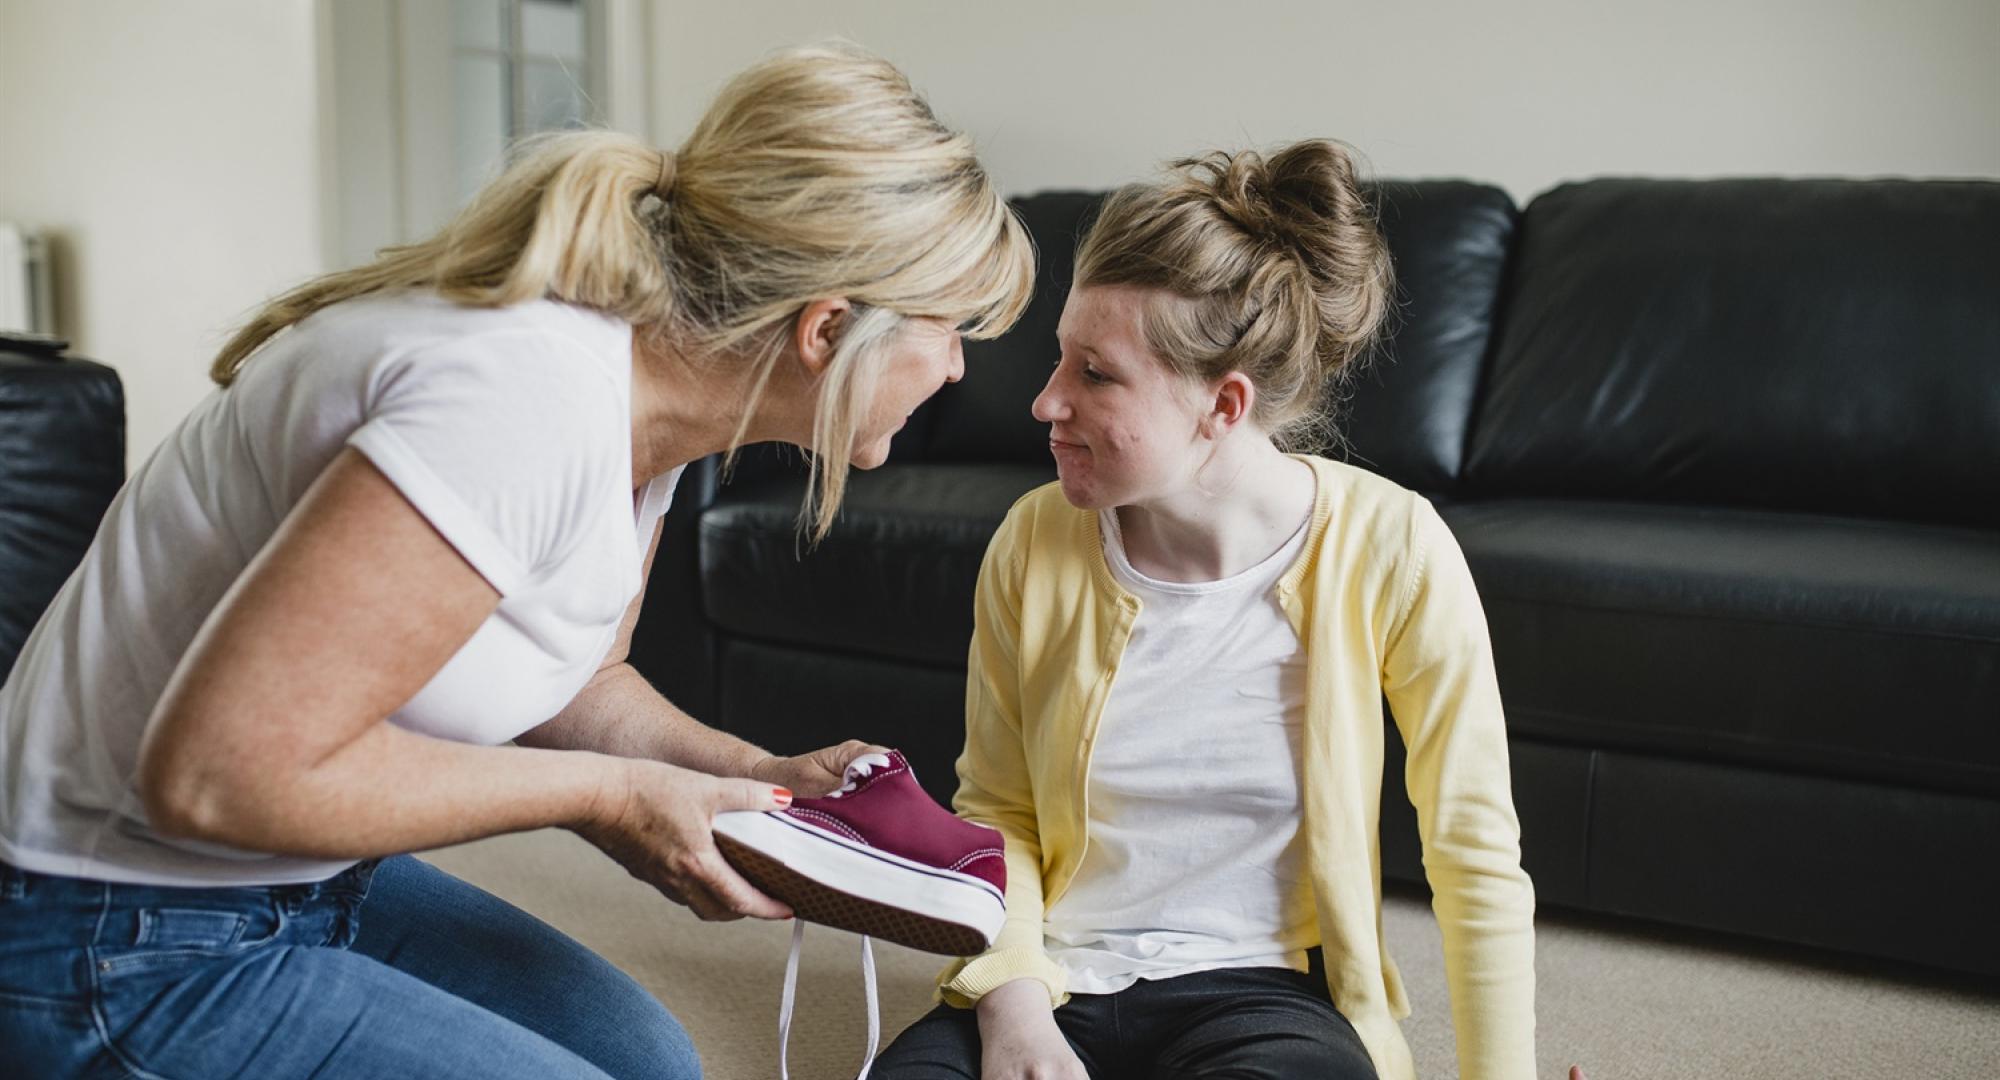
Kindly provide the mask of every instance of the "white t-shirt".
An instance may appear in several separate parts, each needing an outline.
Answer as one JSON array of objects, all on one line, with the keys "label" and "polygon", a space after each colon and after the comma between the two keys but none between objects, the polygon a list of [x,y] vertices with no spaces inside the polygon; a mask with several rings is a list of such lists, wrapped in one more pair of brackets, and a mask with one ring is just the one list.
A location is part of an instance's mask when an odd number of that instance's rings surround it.
[{"label": "white t-shirt", "polygon": [[1306,679],[1305,651],[1275,595],[1276,584],[1304,549],[1306,524],[1260,564],[1220,581],[1175,584],[1146,577],[1130,566],[1112,510],[1099,514],[1106,558],[1114,578],[1143,601],[1098,728],[1086,783],[1087,845],[1076,876],[1045,915],[1045,946],[1075,993],[1116,993],[1137,982],[1223,968],[1266,967],[1307,968],[1306,950],[1319,942],[1309,879],[1304,871],[1299,767]]},{"label": "white t-shirt", "polygon": [[0,695],[0,859],[42,873],[151,884],[240,885],[309,882],[338,872],[351,863],[270,855],[163,837],[151,831],[134,784],[140,741],[163,689],[199,627],[311,484],[345,445],[359,449],[502,596],[498,608],[440,671],[389,719],[412,731],[466,743],[501,744],[559,713],[596,671],[641,583],[643,555],[680,473],[649,479],[631,477],[631,329],[623,321],[548,300],[497,309],[468,308],[422,292],[368,296],[324,309],[275,338],[247,363],[234,386],[210,394],[120,489],[84,558],[32,632]]}]

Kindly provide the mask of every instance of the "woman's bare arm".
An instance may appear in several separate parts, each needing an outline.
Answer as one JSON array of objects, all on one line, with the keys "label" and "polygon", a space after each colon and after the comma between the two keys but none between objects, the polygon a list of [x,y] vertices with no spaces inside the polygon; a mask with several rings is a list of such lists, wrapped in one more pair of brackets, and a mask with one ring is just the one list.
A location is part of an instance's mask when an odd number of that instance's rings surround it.
[{"label": "woman's bare arm", "polygon": [[435,674],[497,606],[499,596],[360,453],[348,448],[329,466],[201,627],[157,706],[141,748],[139,786],[152,825],[164,832],[257,850],[324,858],[358,858],[414,850],[543,825],[588,825],[624,797],[628,771],[619,760],[597,754],[465,745],[408,732],[384,722]]}]

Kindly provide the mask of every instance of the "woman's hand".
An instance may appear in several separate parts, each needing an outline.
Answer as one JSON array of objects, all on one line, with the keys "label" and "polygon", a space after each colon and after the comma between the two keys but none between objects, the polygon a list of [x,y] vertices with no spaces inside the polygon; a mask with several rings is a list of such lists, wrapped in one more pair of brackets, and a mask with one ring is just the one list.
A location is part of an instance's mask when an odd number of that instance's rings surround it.
[{"label": "woman's hand", "polygon": [[840,744],[793,757],[766,756],[749,769],[751,778],[784,787],[803,797],[820,797],[842,786],[846,766],[856,758],[868,753],[885,754],[889,752],[887,748],[854,740],[849,740]]},{"label": "woman's hand", "polygon": [[785,919],[793,915],[789,908],[758,891],[726,862],[713,842],[712,825],[715,813],[738,810],[770,811],[789,805],[790,792],[761,781],[721,778],[656,762],[622,758],[624,783],[608,792],[600,811],[576,831],[639,878],[705,920],[720,921],[746,917]]},{"label": "woman's hand", "polygon": [[1046,987],[1033,979],[1020,979],[1002,985],[978,1000],[976,1011],[981,1041],[981,1080],[1088,1080],[1088,1073],[1055,1022]]}]

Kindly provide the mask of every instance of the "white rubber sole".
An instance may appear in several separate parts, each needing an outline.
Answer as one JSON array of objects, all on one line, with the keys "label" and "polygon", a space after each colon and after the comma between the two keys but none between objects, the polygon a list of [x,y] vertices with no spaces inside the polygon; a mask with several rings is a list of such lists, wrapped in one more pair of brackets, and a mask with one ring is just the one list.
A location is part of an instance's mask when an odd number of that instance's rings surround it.
[{"label": "white rubber sole", "polygon": [[972,955],[990,946],[1005,919],[1004,898],[997,888],[977,877],[916,862],[850,840],[777,813],[748,811],[717,814],[712,828],[724,855],[760,889],[793,907],[800,917],[921,949],[953,955]]}]

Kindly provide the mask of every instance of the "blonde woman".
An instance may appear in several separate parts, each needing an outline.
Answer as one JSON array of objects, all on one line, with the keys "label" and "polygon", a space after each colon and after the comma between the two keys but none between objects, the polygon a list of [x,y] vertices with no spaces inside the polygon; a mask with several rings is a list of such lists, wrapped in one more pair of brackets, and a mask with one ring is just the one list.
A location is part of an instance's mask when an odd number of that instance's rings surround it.
[{"label": "blonde woman", "polygon": [[1081,245],[1059,332],[1061,360],[1032,409],[1049,430],[1059,481],[1018,501],[991,542],[978,583],[957,810],[1006,834],[1008,920],[993,950],[945,971],[941,1006],[899,1037],[877,1066],[883,1078],[1249,1077],[1410,1080],[1413,1066],[1396,1024],[1407,1005],[1381,938],[1378,843],[1385,696],[1410,752],[1404,782],[1418,813],[1449,973],[1462,1077],[1527,1079],[1534,1071],[1532,886],[1520,866],[1501,709],[1482,612],[1459,547],[1423,498],[1362,470],[1280,449],[1318,424],[1320,388],[1350,371],[1392,306],[1390,261],[1344,150],[1313,140],[1269,156],[1219,154],[1181,164],[1167,180],[1117,192]]},{"label": "blonde woman", "polygon": [[962,138],[942,126],[894,67],[843,47],[782,54],[737,77],[675,154],[611,133],[572,133],[536,144],[437,236],[303,286],[267,305],[223,350],[212,371],[220,386],[128,481],[83,562],[34,631],[0,696],[0,1053],[10,1075],[188,1077],[695,1077],[700,1069],[688,1035],[650,995],[598,957],[529,916],[400,853],[518,830],[569,827],[704,919],[787,916],[718,858],[709,831],[715,811],[772,808],[834,786],[859,742],[783,759],[695,722],[623,663],[659,526],[682,463],[750,441],[787,440],[813,453],[812,520],[825,532],[851,466],[875,466],[908,412],[963,369],[959,336],[997,334],[1017,316],[1031,287],[1030,246]]}]

